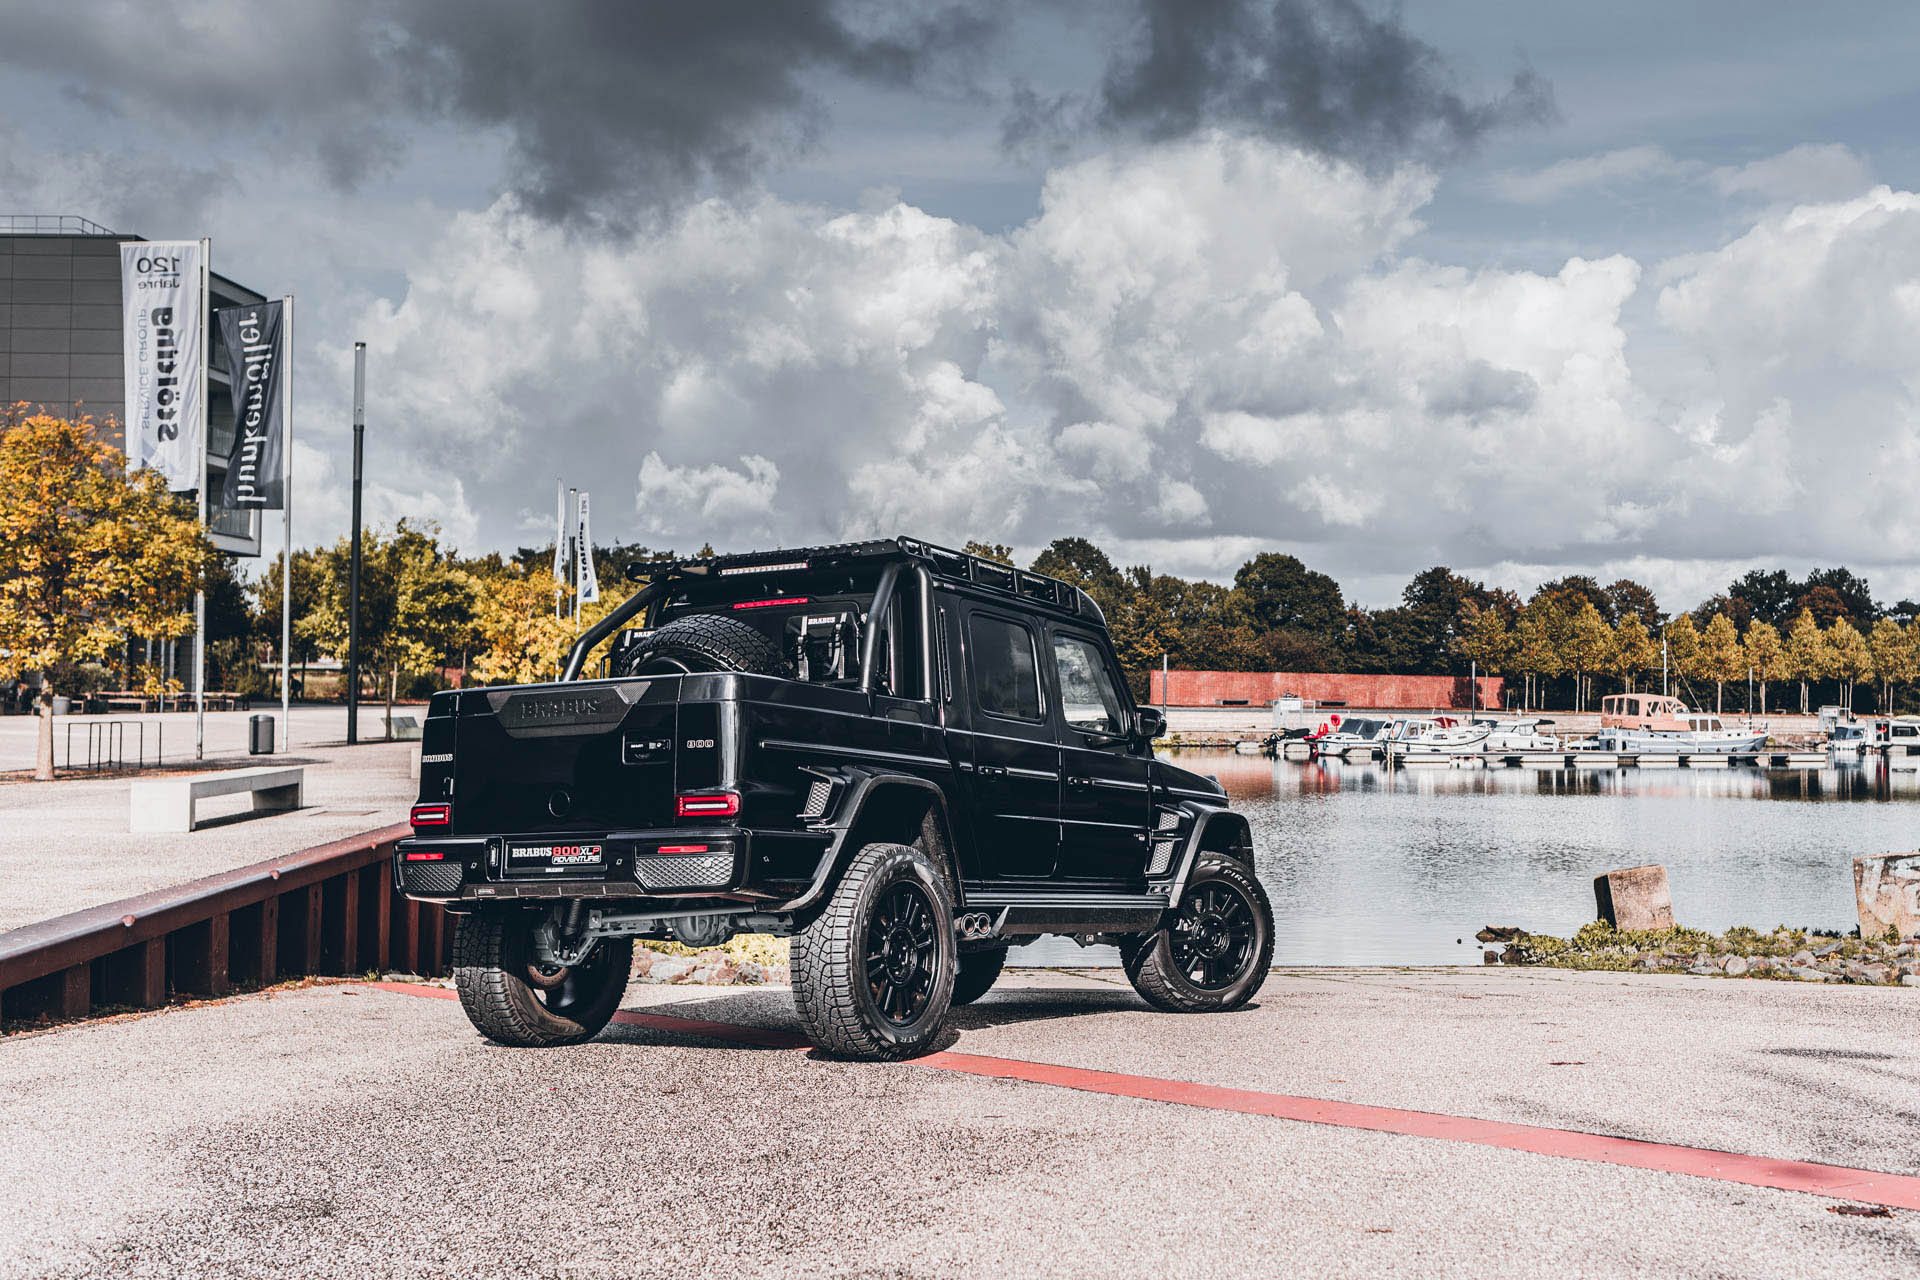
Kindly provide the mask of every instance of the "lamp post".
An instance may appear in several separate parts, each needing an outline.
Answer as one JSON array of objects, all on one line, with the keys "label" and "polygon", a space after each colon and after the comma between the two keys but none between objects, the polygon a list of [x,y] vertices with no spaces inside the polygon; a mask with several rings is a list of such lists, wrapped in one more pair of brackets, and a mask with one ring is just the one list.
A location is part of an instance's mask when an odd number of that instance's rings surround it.
[{"label": "lamp post", "polygon": [[347,727],[347,744],[357,744],[357,716],[359,700],[359,592],[362,558],[362,496],[365,372],[365,342],[356,342],[354,347],[352,487],[351,492],[351,543],[349,573]]}]

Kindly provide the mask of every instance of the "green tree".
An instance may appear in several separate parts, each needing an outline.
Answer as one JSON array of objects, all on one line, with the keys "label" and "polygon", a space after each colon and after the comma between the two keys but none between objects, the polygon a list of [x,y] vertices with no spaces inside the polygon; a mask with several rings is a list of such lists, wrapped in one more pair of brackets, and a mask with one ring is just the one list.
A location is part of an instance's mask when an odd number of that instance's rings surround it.
[{"label": "green tree", "polygon": [[1844,608],[1847,616],[1858,626],[1868,624],[1879,615],[1880,611],[1874,600],[1868,581],[1842,566],[1830,569],[1816,569],[1809,573],[1803,588],[1808,593],[1824,588],[1832,591]]},{"label": "green tree", "polygon": [[1716,714],[1724,711],[1724,686],[1726,682],[1740,680],[1746,671],[1745,655],[1737,628],[1726,613],[1717,613],[1710,620],[1701,637],[1699,664],[1703,676],[1714,681],[1716,689]]},{"label": "green tree", "polygon": [[1629,612],[1624,615],[1614,631],[1612,671],[1622,681],[1622,692],[1631,692],[1636,686],[1637,679],[1655,667],[1659,660],[1659,654],[1647,626],[1637,613]]},{"label": "green tree", "polygon": [[1749,572],[1729,586],[1726,595],[1745,604],[1752,619],[1765,622],[1777,629],[1789,625],[1792,615],[1794,602],[1802,592],[1802,587],[1783,570],[1766,572],[1756,569]]},{"label": "green tree", "polygon": [[1451,662],[1456,652],[1456,643],[1469,610],[1477,610],[1487,603],[1487,592],[1481,584],[1454,573],[1444,566],[1435,566],[1415,576],[1403,591],[1403,604],[1414,627],[1411,671],[1423,674],[1444,674],[1451,670]]},{"label": "green tree", "polygon": [[[373,529],[363,536],[359,636],[363,659],[369,668],[386,670],[388,737],[401,671],[427,669],[472,637],[476,596],[474,581],[438,544],[437,529],[402,519],[390,536]],[[318,604],[298,625],[298,633],[344,658],[348,640],[349,539],[344,538],[319,556]]]},{"label": "green tree", "polygon": [[1577,616],[1582,603],[1592,603],[1605,621],[1612,623],[1614,604],[1609,595],[1590,575],[1570,575],[1562,578],[1544,583],[1535,591],[1534,599],[1545,597],[1557,599],[1567,611],[1569,618]]},{"label": "green tree", "polygon": [[1605,588],[1604,593],[1611,607],[1609,612],[1616,624],[1630,617],[1638,619],[1645,628],[1650,630],[1663,625],[1665,618],[1652,591],[1636,581],[1622,578]]},{"label": "green tree", "polygon": [[1891,618],[1883,617],[1875,621],[1868,640],[1874,670],[1881,683],[1881,707],[1884,713],[1891,714],[1894,706],[1894,691],[1897,686],[1911,683],[1920,673],[1920,652],[1916,649],[1909,631]]},{"label": "green tree", "polygon": [[1338,583],[1328,575],[1311,570],[1295,557],[1279,553],[1261,553],[1241,566],[1235,576],[1235,587],[1241,592],[1258,624],[1267,631],[1296,630],[1323,636],[1341,631],[1347,609]]},{"label": "green tree", "polygon": [[1748,627],[1744,641],[1746,661],[1759,684],[1761,715],[1766,714],[1769,684],[1791,678],[1792,669],[1785,645],[1777,628],[1770,622],[1756,618]]},{"label": "green tree", "polygon": [[1808,714],[1809,682],[1826,678],[1831,664],[1831,652],[1810,608],[1802,608],[1792,621],[1786,637],[1786,660],[1790,677],[1800,682],[1800,714]]},{"label": "green tree", "polygon": [[1874,671],[1871,649],[1866,639],[1849,620],[1842,618],[1835,621],[1829,629],[1826,637],[1830,658],[1830,672],[1845,683],[1844,705],[1851,711],[1855,686],[1858,681],[1872,678]]},{"label": "green tree", "polygon": [[215,552],[191,511],[150,469],[127,475],[123,456],[89,420],[70,421],[16,407],[0,414],[0,678],[17,679],[41,673],[35,776],[42,781],[54,778],[53,703],[57,670],[107,658],[123,647],[125,630],[156,638],[181,636],[191,629],[190,600]]}]

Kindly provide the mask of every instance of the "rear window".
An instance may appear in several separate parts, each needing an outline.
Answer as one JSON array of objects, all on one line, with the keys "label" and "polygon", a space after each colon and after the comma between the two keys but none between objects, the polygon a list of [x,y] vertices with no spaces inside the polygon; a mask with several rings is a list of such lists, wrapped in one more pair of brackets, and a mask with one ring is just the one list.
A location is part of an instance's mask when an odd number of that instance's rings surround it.
[{"label": "rear window", "polygon": [[1038,680],[1038,670],[1031,633],[1024,626],[987,615],[975,614],[970,621],[970,645],[975,686],[980,709],[990,714],[1031,721],[1042,720],[1042,705]]}]

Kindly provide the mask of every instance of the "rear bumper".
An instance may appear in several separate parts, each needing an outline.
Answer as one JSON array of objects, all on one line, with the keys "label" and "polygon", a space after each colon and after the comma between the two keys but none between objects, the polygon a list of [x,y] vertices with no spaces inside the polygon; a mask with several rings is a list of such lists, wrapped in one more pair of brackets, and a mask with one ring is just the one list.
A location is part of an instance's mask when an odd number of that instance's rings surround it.
[{"label": "rear bumper", "polygon": [[[778,872],[790,875],[796,861],[811,870],[805,849],[794,848],[794,832],[757,832],[748,828],[704,826],[586,834],[467,837],[415,836],[398,841],[393,860],[395,885],[405,896],[444,903],[526,898],[656,898],[666,900],[719,897],[754,903],[792,897],[793,884]],[[542,846],[558,846],[564,858],[577,858],[597,849],[598,863],[591,866],[551,865],[549,860],[520,856]],[[816,858],[824,849],[824,841],[807,840]]]},{"label": "rear bumper", "polygon": [[[705,896],[739,890],[745,881],[753,833],[745,829],[705,827],[593,834],[462,837],[415,836],[398,842],[393,862],[397,886],[405,895],[438,901],[536,897],[594,897]],[[526,855],[527,849],[560,849],[559,858],[595,858],[594,865],[554,865],[555,859]]]}]

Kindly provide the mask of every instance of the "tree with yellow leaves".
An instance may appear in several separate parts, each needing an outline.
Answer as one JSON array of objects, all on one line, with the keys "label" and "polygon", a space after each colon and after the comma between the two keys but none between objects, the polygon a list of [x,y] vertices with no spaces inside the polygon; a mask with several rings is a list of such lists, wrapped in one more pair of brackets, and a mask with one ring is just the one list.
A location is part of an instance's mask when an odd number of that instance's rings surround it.
[{"label": "tree with yellow leaves", "polygon": [[1697,627],[1690,615],[1682,613],[1664,629],[1667,668],[1674,680],[1689,680],[1703,675],[1700,666],[1701,641]]},{"label": "tree with yellow leaves", "polygon": [[1845,618],[1837,618],[1828,630],[1826,639],[1830,656],[1830,673],[1844,682],[1844,705],[1852,712],[1854,687],[1858,681],[1872,678],[1874,670],[1871,649],[1865,637]]},{"label": "tree with yellow leaves", "polygon": [[1724,683],[1741,679],[1747,669],[1745,654],[1737,631],[1731,619],[1724,613],[1715,613],[1702,634],[1698,664],[1703,677],[1714,681],[1716,688],[1716,715],[1724,710]]},{"label": "tree with yellow leaves", "polygon": [[0,413],[0,677],[18,679],[41,673],[35,778],[54,778],[53,724],[54,670],[63,665],[106,658],[124,643],[125,630],[153,637],[176,637],[192,630],[191,596],[215,552],[189,507],[150,469],[127,474],[124,457],[92,422],[32,413],[23,404]]},{"label": "tree with yellow leaves", "polygon": [[1744,641],[1746,662],[1759,684],[1761,714],[1765,716],[1769,683],[1789,679],[1791,672],[1785,645],[1777,629],[1770,623],[1760,620],[1756,620],[1749,625]]},{"label": "tree with yellow leaves", "polygon": [[1622,692],[1633,692],[1638,678],[1658,665],[1660,654],[1646,626],[1639,617],[1629,614],[1621,620],[1614,633],[1612,671],[1622,680]]},{"label": "tree with yellow leaves", "polygon": [[1808,713],[1808,683],[1825,678],[1829,673],[1832,655],[1825,636],[1821,631],[1810,609],[1802,608],[1790,625],[1786,639],[1786,659],[1790,675],[1800,684],[1800,710],[1803,715]]},{"label": "tree with yellow leaves", "polygon": [[1881,710],[1883,714],[1892,714],[1895,686],[1910,683],[1920,674],[1920,652],[1916,651],[1910,631],[1891,618],[1881,618],[1875,622],[1868,637],[1874,671],[1881,684]]}]

